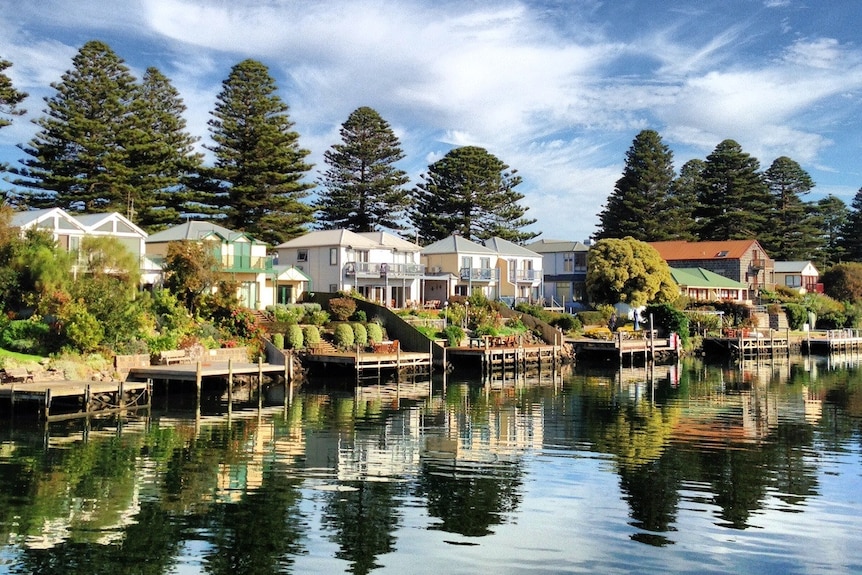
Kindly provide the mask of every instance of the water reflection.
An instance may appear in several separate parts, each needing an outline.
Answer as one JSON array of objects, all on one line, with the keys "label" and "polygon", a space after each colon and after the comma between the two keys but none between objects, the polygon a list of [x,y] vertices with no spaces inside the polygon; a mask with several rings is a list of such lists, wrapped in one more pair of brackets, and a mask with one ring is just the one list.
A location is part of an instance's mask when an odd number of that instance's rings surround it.
[{"label": "water reflection", "polygon": [[[13,573],[250,573],[411,571],[472,572],[497,561],[520,573],[540,561],[553,571],[605,570],[637,566],[646,573],[673,570],[745,536],[748,548],[721,559],[740,572],[754,566],[806,572],[806,550],[826,532],[848,542],[862,526],[862,505],[853,494],[862,489],[862,380],[857,361],[793,359],[712,367],[701,362],[613,370],[575,369],[558,378],[518,377],[488,381],[391,382],[355,388],[336,381],[298,391],[289,403],[276,392],[266,396],[280,400],[261,409],[229,410],[221,398],[192,412],[178,399],[148,417],[70,422],[43,427],[0,423],[0,569]],[[842,559],[817,558],[816,570],[825,572],[862,564],[862,551],[849,544]],[[576,569],[568,555],[576,536],[590,559]],[[799,548],[772,560],[763,559],[774,545]],[[791,536],[775,526],[797,525]],[[836,507],[850,514],[831,521]],[[599,552],[615,548],[614,558]],[[637,547],[619,546],[623,538]]]}]

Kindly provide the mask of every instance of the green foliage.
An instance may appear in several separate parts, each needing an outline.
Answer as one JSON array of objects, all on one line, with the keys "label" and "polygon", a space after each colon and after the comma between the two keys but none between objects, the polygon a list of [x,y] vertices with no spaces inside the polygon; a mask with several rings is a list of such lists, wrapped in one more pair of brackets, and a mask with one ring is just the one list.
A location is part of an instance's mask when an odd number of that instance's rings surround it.
[{"label": "green foliage", "polygon": [[305,343],[303,329],[297,324],[292,324],[288,326],[286,336],[287,346],[292,349],[301,349]]},{"label": "green foliage", "polygon": [[403,228],[402,217],[411,200],[402,188],[410,180],[405,172],[393,165],[403,157],[399,141],[389,125],[376,111],[368,107],[361,107],[352,112],[340,130],[342,143],[334,145],[323,155],[328,168],[319,182],[323,187],[316,205],[319,221],[328,229],[347,229],[357,232],[371,232],[383,228],[398,230]]},{"label": "green foliage", "polygon": [[724,324],[730,327],[740,326],[750,317],[751,311],[747,305],[729,301],[722,301],[711,304],[716,310],[724,312]]},{"label": "green foliage", "polygon": [[687,317],[690,328],[693,333],[698,334],[705,335],[709,333],[719,333],[723,326],[722,317],[717,314],[710,314],[698,313],[695,311],[684,311],[685,316]]},{"label": "green foliage", "polygon": [[165,288],[171,291],[183,304],[194,315],[202,304],[203,298],[218,281],[217,270],[219,263],[212,252],[200,242],[188,241],[176,241],[168,244],[164,267],[165,279]]},{"label": "green foliage", "polygon": [[94,351],[98,348],[104,337],[104,332],[97,318],[93,316],[81,302],[71,303],[66,307],[61,318],[62,334],[70,345],[76,350],[85,353]]},{"label": "green foliage", "polygon": [[643,314],[645,318],[652,316],[654,328],[663,329],[668,333],[677,333],[684,348],[690,340],[690,327],[688,317],[681,311],[668,304],[655,304],[647,306]]},{"label": "green foliage", "polygon": [[321,343],[321,337],[320,332],[317,326],[313,325],[308,325],[303,328],[303,334],[306,347],[307,346],[312,346],[317,345]]},{"label": "green foliage", "polygon": [[576,314],[576,317],[583,326],[598,325],[603,325],[607,323],[607,318],[603,312],[599,311],[581,311]]},{"label": "green foliage", "polygon": [[[28,94],[15,89],[10,79],[4,71],[13,64],[5,60],[0,60],[0,112],[7,116],[19,116],[25,113],[25,110],[16,107],[25,100]],[[0,115],[0,128],[5,127],[11,124],[11,120]]]},{"label": "green foliage", "polygon": [[563,313],[551,320],[550,325],[558,328],[565,333],[581,330],[583,326],[577,317],[567,313]]},{"label": "green foliage", "polygon": [[12,320],[5,324],[0,335],[0,347],[9,350],[25,353],[31,353],[39,355],[44,355],[50,335],[50,326],[34,316],[33,318],[22,320]]},{"label": "green foliage", "polygon": [[464,331],[460,326],[452,324],[448,324],[443,331],[445,337],[446,337],[448,346],[453,347],[460,346],[462,340],[464,336]]},{"label": "green foliage", "polygon": [[847,309],[844,304],[824,294],[807,294],[805,298],[805,302],[809,310],[813,312],[816,316],[816,327],[819,329],[836,329],[846,327],[848,323],[848,318]]},{"label": "green foliage", "polygon": [[640,307],[648,303],[664,303],[674,301],[680,292],[670,273],[670,268],[653,247],[646,243],[628,237],[623,239],[601,239],[590,250],[587,262],[586,288],[591,302],[598,304],[613,304],[624,302],[635,308]]},{"label": "green foliage", "polygon": [[285,344],[285,338],[284,334],[280,333],[274,333],[272,336],[272,342],[274,346],[278,349],[284,349],[285,347],[284,342]]},{"label": "green foliage", "polygon": [[354,331],[350,324],[346,323],[339,323],[336,327],[334,333],[334,341],[336,346],[340,349],[349,349],[353,347],[355,340]]},{"label": "green foliage", "polygon": [[626,155],[626,162],[622,176],[616,183],[613,193],[609,197],[605,208],[600,214],[600,229],[596,238],[620,238],[629,236],[641,241],[659,241],[679,238],[679,230],[668,222],[691,222],[692,203],[675,203],[673,155],[668,146],[662,142],[660,134],[653,130],[643,130],[635,138]]},{"label": "green foliage", "polygon": [[381,327],[378,323],[368,323],[366,329],[369,343],[380,343],[383,339],[383,331]]},{"label": "green foliage", "polygon": [[319,310],[313,311],[308,315],[304,318],[310,323],[315,326],[319,327],[324,325],[329,322],[330,316],[327,311],[318,309]]},{"label": "green foliage", "polygon": [[354,334],[354,338],[355,344],[360,346],[364,346],[368,344],[368,334],[366,329],[364,325],[358,322],[351,324]]},{"label": "green foliage", "polygon": [[764,179],[772,196],[773,201],[765,229],[756,237],[772,259],[788,261],[812,259],[823,244],[825,238],[820,234],[816,213],[802,199],[815,185],[809,174],[796,162],[785,155],[776,159],[764,173]]},{"label": "green foliage", "polygon": [[277,94],[277,87],[266,66],[259,61],[248,59],[235,65],[224,82],[209,123],[216,166],[207,172],[210,182],[201,201],[210,211],[224,213],[223,226],[243,231],[273,246],[305,233],[305,226],[313,222],[313,208],[302,201],[313,186],[305,177],[312,166],[304,162],[310,151],[299,147],[299,137],[288,114],[288,107]]},{"label": "green foliage", "polygon": [[347,321],[356,310],[356,301],[350,297],[331,298],[328,304],[329,310],[334,318],[338,321]]},{"label": "green foliage", "polygon": [[854,302],[858,302],[862,301],[862,263],[858,262],[849,262],[839,264],[834,266],[824,273],[821,279],[824,284],[824,290],[826,294],[833,298],[841,301]]},{"label": "green foliage", "polygon": [[785,312],[790,329],[795,330],[801,330],[809,320],[808,315],[808,310],[806,306],[798,303],[788,303],[784,305]]},{"label": "green foliage", "polygon": [[414,199],[410,212],[410,218],[422,242],[431,243],[455,233],[472,240],[484,240],[495,236],[515,242],[527,241],[538,234],[520,231],[536,221],[523,217],[528,209],[518,203],[525,197],[514,189],[523,181],[510,167],[481,147],[467,146],[450,150],[444,157],[429,166],[427,173],[422,175],[422,182],[412,191]]},{"label": "green foliage", "polygon": [[365,311],[357,309],[350,318],[352,320],[363,324],[367,322],[367,316]]},{"label": "green foliage", "polygon": [[862,233],[859,232],[862,230],[862,188],[860,188],[855,195],[851,202],[849,211],[846,218],[841,227],[838,245],[841,249],[846,259],[857,262],[862,262]]}]

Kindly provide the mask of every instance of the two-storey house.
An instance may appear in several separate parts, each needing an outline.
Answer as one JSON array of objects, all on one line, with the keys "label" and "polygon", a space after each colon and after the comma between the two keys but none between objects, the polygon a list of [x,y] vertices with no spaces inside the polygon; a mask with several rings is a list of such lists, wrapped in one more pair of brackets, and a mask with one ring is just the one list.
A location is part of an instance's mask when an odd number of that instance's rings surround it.
[{"label": "two-storey house", "polygon": [[423,271],[419,255],[421,247],[388,232],[357,233],[344,229],[310,232],[276,246],[279,265],[291,265],[303,271],[311,280],[311,290],[334,292],[345,291],[354,291],[371,301],[394,307],[401,307],[420,298],[421,282]]},{"label": "two-storey house", "polygon": [[468,296],[475,292],[481,292],[487,299],[497,299],[499,294],[500,271],[497,267],[498,253],[490,248],[458,235],[451,235],[422,248],[421,257],[427,273],[425,281],[424,297],[426,301],[446,301],[450,295]]},{"label": "two-storey house", "polygon": [[268,246],[243,232],[236,232],[207,221],[190,221],[153,234],[147,238],[146,245],[147,254],[156,264],[163,264],[170,242],[198,242],[206,246],[220,264],[218,270],[224,277],[237,283],[238,287],[237,295],[246,307],[260,309],[275,302],[271,280],[276,272],[273,267],[272,258],[267,255]]},{"label": "two-storey house", "polygon": [[543,282],[543,296],[545,300],[545,305],[551,307],[562,307],[567,311],[572,312],[584,306],[587,299],[586,292],[587,257],[589,247],[584,243],[573,241],[542,239],[526,245],[526,248],[542,256]]},{"label": "two-storey house", "polygon": [[525,302],[532,303],[540,300],[543,296],[543,256],[529,249],[498,237],[493,237],[483,242],[486,247],[494,251],[497,255],[497,267],[499,271],[499,277],[498,298],[511,306],[518,302]]},{"label": "two-storey house", "polygon": [[653,242],[648,245],[654,247],[671,268],[702,268],[717,274],[745,284],[749,290],[746,299],[755,300],[761,289],[774,289],[774,261],[770,259],[757,240],[727,240],[698,242],[676,241]]}]

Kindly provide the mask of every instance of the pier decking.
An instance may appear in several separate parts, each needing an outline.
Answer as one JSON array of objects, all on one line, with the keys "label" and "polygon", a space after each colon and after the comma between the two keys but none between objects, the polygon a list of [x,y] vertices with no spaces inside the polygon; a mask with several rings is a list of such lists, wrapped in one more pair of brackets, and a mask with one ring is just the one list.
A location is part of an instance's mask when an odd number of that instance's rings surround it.
[{"label": "pier decking", "polygon": [[802,343],[804,348],[808,353],[819,352],[824,352],[828,354],[837,353],[859,353],[862,349],[862,330],[854,329],[842,329],[838,330],[810,331],[802,338]]},{"label": "pier decking", "polygon": [[496,370],[524,371],[529,367],[556,367],[561,360],[560,346],[548,345],[536,345],[526,344],[522,345],[498,344],[492,345],[487,341],[480,345],[473,345],[466,347],[446,347],[446,355],[455,363],[471,363],[479,368],[484,376]]},{"label": "pier decking", "polygon": [[19,404],[35,405],[37,414],[41,419],[49,421],[108,414],[149,407],[151,403],[151,388],[148,382],[92,382],[70,381],[35,381],[0,385],[0,400],[8,400],[11,410],[15,411]]},{"label": "pier decking", "polygon": [[399,375],[405,372],[415,373],[422,372],[430,372],[432,361],[432,353],[402,351],[399,347],[396,351],[378,352],[323,350],[310,353],[305,356],[305,360],[311,364],[317,364],[324,367],[331,366],[354,370],[358,379],[364,377],[369,371],[379,376],[383,370],[394,370]]},{"label": "pier decking", "polygon": [[766,329],[728,329],[719,337],[710,337],[704,338],[704,352],[708,354],[713,351],[745,359],[752,359],[770,357],[778,355],[789,355],[791,347],[791,339],[789,331],[781,331]]},{"label": "pier decking", "polygon": [[622,365],[627,357],[632,364],[636,359],[641,361],[654,360],[657,356],[670,355],[675,357],[679,356],[678,340],[674,338],[627,337],[618,332],[614,338],[606,340],[586,338],[570,340],[575,352],[576,359],[583,359],[595,357],[604,358],[610,358],[617,357]]}]

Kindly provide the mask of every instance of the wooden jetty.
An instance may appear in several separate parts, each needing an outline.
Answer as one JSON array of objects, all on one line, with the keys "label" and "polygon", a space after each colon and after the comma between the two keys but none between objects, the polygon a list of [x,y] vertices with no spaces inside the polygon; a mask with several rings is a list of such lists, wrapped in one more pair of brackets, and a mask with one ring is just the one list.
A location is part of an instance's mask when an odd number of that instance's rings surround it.
[{"label": "wooden jetty", "polygon": [[263,383],[264,376],[275,377],[282,375],[286,377],[289,366],[264,363],[236,362],[232,360],[227,361],[199,362],[192,364],[180,364],[139,366],[130,368],[127,381],[145,381],[150,383],[157,381],[194,383],[197,396],[199,401],[204,381],[208,379],[226,380],[228,384],[228,393],[231,394],[233,378],[237,376],[250,376],[256,378],[259,389]]},{"label": "wooden jetty", "polygon": [[661,356],[679,357],[679,341],[675,334],[668,338],[651,337],[649,332],[634,332],[630,334],[626,332],[618,332],[610,339],[604,339],[582,338],[570,341],[577,360],[583,360],[595,358],[618,358],[620,364],[624,363],[627,357],[630,365],[637,360],[642,361],[654,360]]},{"label": "wooden jetty", "polygon": [[304,360],[310,364],[316,364],[326,368],[332,366],[338,368],[354,371],[358,380],[369,375],[379,377],[384,370],[394,370],[395,374],[399,377],[405,374],[430,373],[432,368],[433,353],[429,352],[412,352],[402,350],[396,341],[382,345],[378,345],[371,351],[364,351],[359,348],[349,351],[342,351],[331,348],[320,347],[312,349],[305,355]]},{"label": "wooden jetty", "polygon": [[469,363],[479,367],[483,376],[487,376],[497,370],[506,371],[524,372],[529,368],[557,367],[562,358],[561,347],[556,345],[524,343],[523,338],[516,336],[482,336],[469,338],[467,347],[462,346],[446,348],[446,356],[451,359],[453,363]]},{"label": "wooden jetty", "polygon": [[704,338],[703,346],[704,352],[708,355],[712,352],[722,353],[743,359],[753,359],[771,357],[778,355],[789,355],[791,346],[791,338],[788,329],[783,332],[769,329],[728,329],[719,337],[710,337]]},{"label": "wooden jetty", "polygon": [[839,353],[857,353],[862,352],[862,330],[854,329],[839,329],[837,330],[813,331],[808,331],[805,335],[802,340],[804,348],[808,353],[815,353],[824,352],[828,354]]},{"label": "wooden jetty", "polygon": [[13,412],[22,405],[35,406],[37,414],[42,420],[49,421],[120,413],[129,410],[151,407],[151,385],[147,382],[110,382],[64,381],[38,381],[0,385],[0,400],[8,400]]}]

